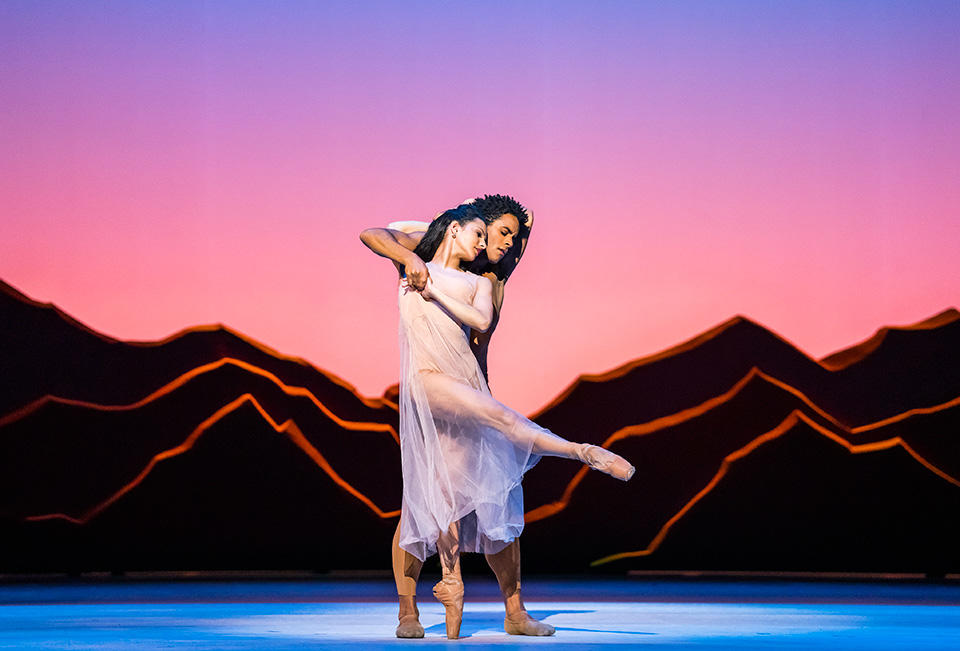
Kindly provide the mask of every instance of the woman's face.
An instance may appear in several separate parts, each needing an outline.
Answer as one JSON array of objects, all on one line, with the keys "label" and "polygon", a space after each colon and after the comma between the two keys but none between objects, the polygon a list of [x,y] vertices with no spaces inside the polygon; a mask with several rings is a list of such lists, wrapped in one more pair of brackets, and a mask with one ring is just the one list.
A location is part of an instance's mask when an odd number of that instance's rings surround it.
[{"label": "woman's face", "polygon": [[455,224],[460,228],[451,230],[456,235],[453,241],[455,250],[461,259],[470,261],[474,260],[481,251],[486,248],[486,225],[481,219],[477,219],[461,224]]}]

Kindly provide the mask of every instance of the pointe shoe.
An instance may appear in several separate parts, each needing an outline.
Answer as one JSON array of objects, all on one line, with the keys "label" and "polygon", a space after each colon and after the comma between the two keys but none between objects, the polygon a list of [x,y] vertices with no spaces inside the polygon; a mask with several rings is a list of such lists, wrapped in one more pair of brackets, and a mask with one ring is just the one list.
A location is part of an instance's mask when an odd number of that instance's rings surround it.
[{"label": "pointe shoe", "polygon": [[577,449],[577,455],[580,460],[590,467],[610,475],[620,480],[627,481],[633,476],[635,469],[626,459],[604,448],[589,444],[580,444]]},{"label": "pointe shoe", "polygon": [[525,610],[520,613],[515,615],[506,615],[504,622],[504,627],[507,634],[514,635],[543,636],[549,636],[555,634],[555,628],[551,625],[541,621],[532,618]]},{"label": "pointe shoe", "polygon": [[446,633],[448,639],[458,639],[462,620],[464,587],[462,581],[446,575],[442,580],[433,587],[433,595],[445,606],[445,615]]}]

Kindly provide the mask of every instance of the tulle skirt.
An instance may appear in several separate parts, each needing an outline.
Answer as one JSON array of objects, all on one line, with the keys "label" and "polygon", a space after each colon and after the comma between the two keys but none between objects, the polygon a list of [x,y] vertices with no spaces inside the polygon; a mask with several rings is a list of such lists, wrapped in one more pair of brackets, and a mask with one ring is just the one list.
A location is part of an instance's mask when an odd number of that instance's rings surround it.
[{"label": "tulle skirt", "polygon": [[497,553],[521,533],[524,523],[522,476],[541,458],[532,452],[533,438],[508,436],[512,423],[527,419],[492,399],[480,368],[469,346],[469,332],[434,302],[424,300],[417,292],[401,292],[399,336],[401,355],[400,395],[399,400],[403,494],[399,546],[423,561],[435,552],[438,537],[456,523],[459,530],[460,551]]}]

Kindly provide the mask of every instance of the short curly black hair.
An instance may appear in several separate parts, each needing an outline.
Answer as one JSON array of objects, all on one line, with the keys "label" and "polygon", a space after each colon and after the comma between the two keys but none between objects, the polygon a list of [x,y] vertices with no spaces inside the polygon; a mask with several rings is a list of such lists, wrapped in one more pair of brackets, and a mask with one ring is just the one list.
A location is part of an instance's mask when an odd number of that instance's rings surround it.
[{"label": "short curly black hair", "polygon": [[529,236],[529,229],[526,225],[527,215],[526,209],[515,199],[507,195],[493,194],[477,198],[472,204],[480,210],[488,224],[508,213],[513,215],[518,219],[520,226],[520,235],[521,239]]}]

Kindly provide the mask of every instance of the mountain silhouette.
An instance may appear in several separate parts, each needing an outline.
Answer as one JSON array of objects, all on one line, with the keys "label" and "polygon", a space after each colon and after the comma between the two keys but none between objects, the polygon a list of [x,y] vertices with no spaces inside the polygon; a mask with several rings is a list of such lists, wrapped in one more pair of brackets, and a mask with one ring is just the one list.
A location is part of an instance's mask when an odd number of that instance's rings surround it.
[{"label": "mountain silhouette", "polygon": [[[609,568],[692,567],[706,569],[921,572],[934,575],[960,569],[960,487],[925,471],[902,446],[895,445],[856,455],[820,432],[819,428],[804,418],[794,418],[749,453],[729,464],[728,472],[673,525],[654,554],[607,559]],[[639,549],[646,541],[639,541],[632,549]]]},{"label": "mountain silhouette", "polygon": [[93,330],[51,304],[36,302],[0,280],[0,359],[4,359],[4,373],[0,374],[0,416],[6,415],[48,395],[103,404],[130,404],[194,368],[227,357],[244,361],[272,373],[288,384],[307,388],[342,419],[396,425],[396,411],[382,399],[361,397],[352,386],[337,376],[317,368],[301,358],[286,356],[221,324],[188,328],[162,340],[153,342],[120,341]]},{"label": "mountain silhouette", "polygon": [[[929,330],[934,330],[950,324],[960,319],[960,311],[950,308],[933,316],[909,326],[886,326],[881,328],[870,338],[858,344],[835,352],[819,360],[823,365],[831,370],[839,370],[857,362],[874,353],[882,346],[897,346],[897,341],[889,342],[886,338],[893,333]],[[898,337],[895,333],[892,337]]]},{"label": "mountain silhouette", "polygon": [[[895,440],[851,452],[835,434],[798,410],[770,431],[761,434],[709,470],[700,462],[695,473],[690,473],[685,459],[671,481],[669,469],[643,478],[640,467],[632,480],[625,486],[594,472],[587,474],[565,508],[554,515],[529,525],[524,530],[525,567],[542,570],[557,566],[575,569],[605,557],[604,570],[621,571],[625,568],[672,568],[766,570],[877,570],[896,565],[898,571],[940,571],[943,567],[960,568],[960,547],[936,544],[936,554],[927,558],[928,533],[936,532],[950,542],[960,540],[960,527],[950,513],[960,502],[960,482],[950,482],[929,471]],[[873,545],[873,532],[890,538],[880,548],[893,553],[897,563],[885,564],[883,551],[863,553],[867,537]],[[911,515],[901,521],[917,525],[909,539],[885,518],[888,511]],[[639,438],[618,440],[610,448],[621,454],[631,454]],[[817,536],[840,539],[842,550],[812,542]],[[773,530],[796,536],[793,542],[767,540]],[[746,544],[753,535],[767,543]],[[752,517],[737,514],[742,506]],[[709,506],[711,516],[700,515]],[[930,508],[927,514],[912,513]]]},{"label": "mountain silhouette", "polygon": [[[617,452],[627,457],[636,468],[636,473],[624,489],[640,495],[653,490],[662,495],[676,492],[677,498],[659,504],[662,510],[658,513],[645,513],[645,520],[653,527],[678,509],[692,495],[671,484],[679,481],[683,485],[699,485],[706,482],[726,455],[779,423],[793,410],[807,406],[803,398],[782,387],[757,369],[753,369],[725,393],[686,410],[646,424],[629,426],[612,435],[616,438],[632,430],[629,441],[617,445]],[[580,465],[564,459],[545,457],[526,477],[524,483],[525,504],[528,509],[528,521],[550,511],[547,505],[560,499],[563,492],[578,473],[584,475]],[[830,417],[816,415],[825,421]]]},{"label": "mountain silhouette", "polygon": [[927,461],[939,471],[951,477],[960,477],[960,397],[944,404],[941,408],[912,410],[896,417],[854,430],[847,435],[847,440],[856,444],[868,444],[894,437],[902,438],[915,453]]},{"label": "mountain silhouette", "polygon": [[[524,539],[526,548],[550,548],[550,539],[561,531],[574,539],[568,550],[555,553],[568,556],[576,549],[575,558],[554,558],[555,562],[583,564],[598,540],[611,541],[623,534],[645,545],[655,542],[665,527],[709,484],[727,459],[800,413],[803,421],[856,450],[860,454],[899,446],[919,469],[960,491],[960,473],[952,473],[960,452],[960,440],[952,427],[960,417],[960,400],[948,403],[937,411],[908,417],[874,428],[866,438],[844,429],[822,412],[758,373],[747,376],[732,393],[672,419],[626,428],[612,437],[606,446],[631,460],[638,470],[631,481],[623,485],[594,471],[577,469],[561,500],[528,511]],[[630,504],[630,518],[611,517],[622,504]],[[924,438],[912,438],[911,433],[920,433]]]},{"label": "mountain silhouette", "polygon": [[[317,408],[316,399],[302,388],[285,386],[269,373],[235,360],[220,360],[132,405],[101,406],[49,400],[22,417],[0,427],[0,457],[19,461],[0,476],[0,513],[23,517],[40,513],[58,512],[78,517],[110,496],[120,487],[137,475],[155,455],[181,444],[194,429],[225,404],[242,394],[253,395],[275,421],[295,420],[310,445],[317,449],[348,483],[388,511],[400,508],[400,483],[399,446],[385,426],[354,424],[350,430]],[[361,450],[366,457],[363,465],[356,460]],[[251,415],[262,421],[259,412]]]},{"label": "mountain silhouette", "polygon": [[260,416],[254,404],[246,400],[200,435],[188,450],[157,462],[140,484],[83,526],[58,518],[2,524],[13,559],[7,562],[20,571],[96,569],[113,570],[212,569],[263,567],[267,558],[271,567],[325,570],[341,567],[366,568],[383,567],[383,559],[370,554],[371,550],[388,550],[396,520],[380,518],[314,465],[294,441],[301,433],[289,420],[278,431]]},{"label": "mountain silhouette", "polygon": [[[837,367],[830,376],[830,381],[817,395],[833,392],[836,403],[844,405],[842,411],[832,406],[832,401],[820,403],[851,424],[860,425],[890,417],[911,409],[935,406],[960,396],[960,314],[953,308],[911,326],[882,328],[871,340],[870,351],[854,360],[850,353],[838,352],[827,357],[830,366]],[[848,365],[839,368],[841,359]]]},{"label": "mountain silhouette", "polygon": [[[600,571],[648,568],[944,571],[956,567],[957,526],[945,521],[960,487],[960,313],[951,309],[910,326],[884,327],[864,341],[816,361],[772,331],[744,317],[735,317],[683,343],[600,375],[580,377],[533,418],[566,438],[606,445],[634,462],[637,474],[626,484],[567,460],[545,457],[525,478],[524,566],[534,570],[581,570],[600,560]],[[98,333],[49,304],[40,304],[0,281],[0,452],[0,533],[9,552],[1,568],[10,571],[117,569],[315,568],[383,568],[401,497],[396,384],[377,398],[362,397],[347,382],[296,357],[285,356],[225,326],[194,326],[155,343],[120,341]],[[886,509],[905,524],[910,536],[881,519]],[[876,549],[862,550],[864,538],[880,539]]]},{"label": "mountain silhouette", "polygon": [[599,443],[619,428],[676,413],[725,392],[755,367],[802,392],[845,425],[851,427],[887,418],[912,408],[938,405],[960,395],[960,320],[948,318],[956,310],[950,310],[931,327],[889,329],[881,344],[845,367],[834,371],[813,359],[775,333],[742,316],[735,317],[679,345],[598,375],[582,375],[543,409],[532,416],[533,420],[566,438]]}]

